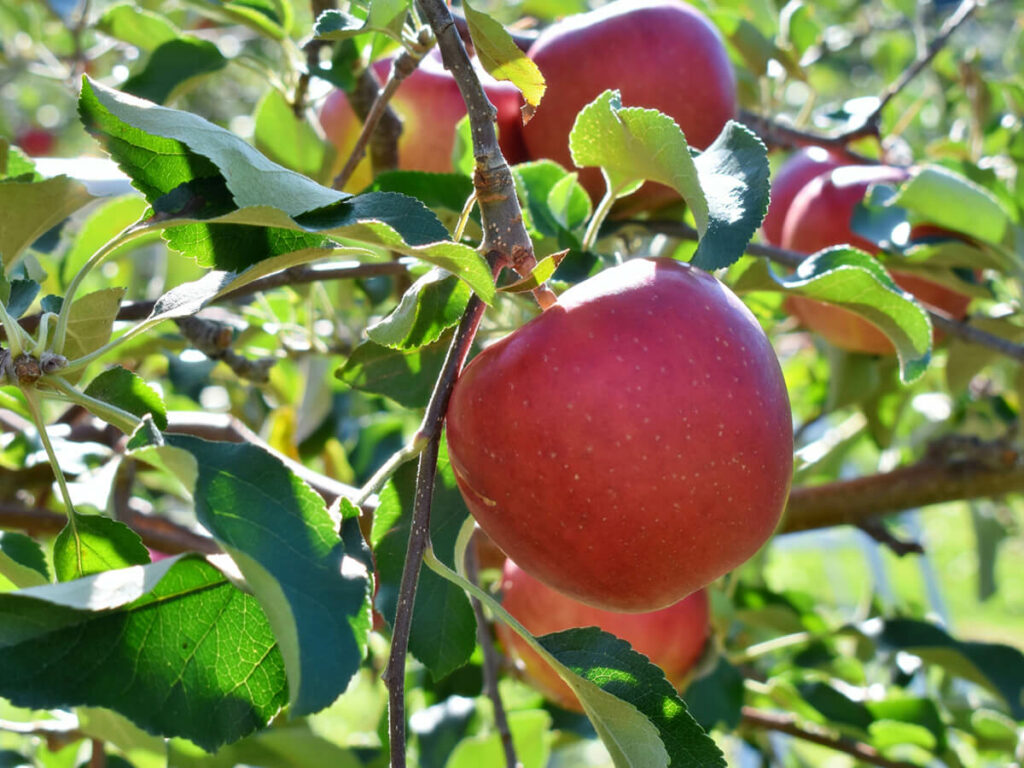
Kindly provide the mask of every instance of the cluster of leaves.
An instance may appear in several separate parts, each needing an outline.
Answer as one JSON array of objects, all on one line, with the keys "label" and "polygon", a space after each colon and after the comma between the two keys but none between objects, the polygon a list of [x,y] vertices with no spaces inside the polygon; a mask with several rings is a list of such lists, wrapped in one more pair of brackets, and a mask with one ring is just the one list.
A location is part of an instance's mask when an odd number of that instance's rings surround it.
[{"label": "cluster of leaves", "polygon": [[[473,190],[465,162],[453,174],[386,173],[356,197],[323,186],[338,160],[305,119],[294,115],[273,64],[313,22],[287,0],[191,1],[187,12],[116,3],[104,8],[95,33],[143,52],[117,91],[87,78],[76,105],[81,122],[142,194],[100,201],[67,176],[45,179],[17,148],[0,145],[1,299],[11,321],[35,309],[65,331],[60,350],[70,365],[36,389],[0,388],[0,406],[37,426],[12,435],[0,455],[13,491],[30,488],[39,507],[50,496],[47,444],[67,479],[67,524],[53,540],[0,532],[0,696],[0,714],[76,708],[78,733],[115,745],[137,766],[167,756],[172,765],[381,765],[386,762],[382,643],[394,615],[413,502],[415,469],[403,465],[379,494],[371,531],[359,531],[359,511],[344,495],[331,507],[280,456],[304,461],[345,482],[361,485],[414,431],[440,369],[450,336],[473,292],[493,307],[484,334],[515,326],[535,311],[524,292],[550,277],[556,287],[579,281],[613,260],[600,238],[618,229],[565,168],[544,159],[513,168],[529,232],[542,259],[532,278],[496,289],[478,251],[479,221],[469,220],[459,241],[450,226]],[[1018,276],[1024,194],[966,156],[931,167],[897,190],[880,190],[861,213],[860,231],[888,248],[881,260],[850,248],[817,253],[790,276],[742,255],[766,211],[769,168],[764,146],[746,127],[732,122],[709,149],[695,154],[671,118],[627,105],[609,90],[583,110],[569,141],[576,163],[603,168],[610,202],[652,179],[678,190],[701,238],[663,252],[721,272],[773,328],[782,296],[793,293],[836,303],[873,319],[897,345],[902,387],[892,361],[802,347],[784,358],[798,420],[838,426],[862,419],[837,445],[834,430],[809,430],[798,479],[832,479],[842,467],[867,466],[893,444],[909,457],[929,433],[924,415],[905,406],[921,393],[944,388],[959,398],[953,426],[996,430],[1016,419],[1015,373],[988,351],[956,341],[945,354],[945,382],[932,362],[932,328],[920,305],[893,285],[884,266],[897,262],[964,288],[963,268]],[[743,706],[777,709],[918,764],[984,765],[1017,748],[1024,681],[1024,657],[1010,646],[959,641],[935,625],[872,605],[856,615],[824,610],[816,595],[772,588],[757,562],[738,573],[714,601],[722,655],[679,697],[657,669],[610,635],[582,629],[544,638],[542,646],[585,702],[591,722],[548,707],[526,685],[503,680],[513,736],[523,765],[587,765],[597,735],[618,765],[722,765],[721,752],[695,723],[720,734],[741,729],[748,744],[768,755],[773,747],[744,719]],[[410,679],[412,747],[422,766],[500,765],[500,744],[481,688],[475,618],[457,572],[468,517],[443,454],[434,491],[432,571],[424,569],[413,615]],[[271,274],[326,258],[376,265],[400,258],[415,281],[386,277],[267,293],[222,315],[247,353],[282,354],[265,389],[249,386],[194,354],[166,322],[193,315]],[[773,10],[719,2],[713,15],[742,66],[747,103],[757,103],[774,59],[787,71],[777,87],[814,78],[802,62],[825,42],[822,10],[794,1],[780,18]],[[408,3],[374,1],[334,20],[332,66],[313,70],[322,81],[348,87],[356,61],[402,43]],[[154,558],[130,526],[104,515],[122,484],[160,513],[200,523],[226,555]],[[167,105],[201,82],[215,94],[245,66],[257,66],[270,83],[253,110],[252,144],[198,116],[234,118],[199,89],[186,110],[141,103],[127,94]],[[217,399],[263,435],[278,455],[252,444],[211,443],[167,429],[170,413],[207,407]],[[85,408],[131,436],[124,449],[41,427],[35,392]],[[1024,337],[1017,320],[997,307],[1017,301],[1009,280],[969,289],[990,303],[978,326],[1014,341]],[[976,242],[898,248],[900,227],[922,219],[967,234]],[[187,29],[196,10],[244,41],[235,52]],[[112,334],[125,294],[154,300],[141,322]],[[1013,152],[1014,138],[997,127],[985,132],[988,153]],[[652,240],[633,228],[619,231],[633,253],[647,253]],[[1003,387],[975,399],[967,389],[981,371]],[[40,747],[15,759],[58,766],[59,754]],[[50,234],[79,210],[86,213],[69,239]],[[152,296],[153,259],[165,264],[164,291]],[[478,12],[472,23],[501,39],[490,17]],[[837,123],[858,118],[848,104],[830,116]],[[819,754],[796,750],[793,759],[812,765]],[[99,373],[108,351],[124,364]],[[52,6],[73,23],[71,3]],[[55,344],[41,320],[38,341]]]}]

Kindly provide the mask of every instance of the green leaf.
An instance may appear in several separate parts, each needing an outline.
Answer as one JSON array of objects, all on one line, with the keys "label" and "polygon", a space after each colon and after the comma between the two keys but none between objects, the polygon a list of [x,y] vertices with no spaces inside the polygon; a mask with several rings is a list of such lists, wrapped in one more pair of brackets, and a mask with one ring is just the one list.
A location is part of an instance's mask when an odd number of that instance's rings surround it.
[{"label": "green leaf", "polygon": [[306,721],[296,721],[274,726],[221,749],[212,755],[199,751],[187,743],[171,742],[168,746],[168,768],[235,768],[239,766],[258,766],[265,768],[361,768],[364,764],[353,750],[346,749],[315,733]]},{"label": "green leaf", "polygon": [[33,280],[17,278],[10,282],[8,289],[8,295],[5,299],[7,312],[11,317],[16,319],[22,316],[28,309],[38,294],[41,286]]},{"label": "green leaf", "polygon": [[780,16],[781,36],[791,44],[801,56],[813,45],[817,43],[822,32],[821,27],[815,19],[813,7],[801,2],[789,2],[783,9]]},{"label": "green leaf", "polygon": [[550,279],[563,259],[568,253],[568,249],[541,259],[535,266],[528,275],[499,289],[501,292],[514,293],[520,293],[532,291]]},{"label": "green leaf", "polygon": [[168,102],[196,78],[217,72],[227,66],[227,61],[215,43],[190,36],[183,36],[161,44],[152,52],[142,69],[134,73],[122,85],[122,91],[159,104]]},{"label": "green leaf", "polygon": [[655,181],[672,187],[684,198],[692,210],[701,235],[708,229],[708,205],[698,179],[698,173],[682,131],[672,118],[655,110],[638,107],[623,107],[618,91],[606,90],[578,114],[569,138],[570,149],[574,163],[580,167],[601,166],[610,191],[618,198],[635,191],[644,181]]},{"label": "green leaf", "polygon": [[109,341],[115,319],[125,292],[125,288],[104,288],[80,297],[73,302],[69,309],[66,340],[62,353],[70,362],[94,351]]},{"label": "green leaf", "polygon": [[642,655],[632,650],[626,642],[595,627],[552,633],[538,638],[539,644],[563,666],[556,669],[577,696],[602,740],[618,766],[663,766],[674,765],[700,767],[725,766],[721,752],[689,714],[685,705],[662,671]]},{"label": "green leaf", "polygon": [[288,702],[282,657],[258,602],[232,585],[225,576],[201,558],[168,558],[158,563],[99,574],[82,579],[0,595],[0,694],[18,706],[41,709],[82,705],[107,707],[123,714],[151,734],[187,737],[209,751],[262,727]]},{"label": "green leaf", "polygon": [[8,749],[0,749],[0,768],[34,768],[35,763],[27,757],[18,752]]},{"label": "green leaf", "polygon": [[5,269],[19,257],[24,250],[43,234],[94,199],[84,185],[65,176],[35,181],[0,180],[0,210],[4,211],[0,219],[0,258]]},{"label": "green leaf", "polygon": [[[947,386],[955,394],[965,394],[973,378],[987,366],[1001,359],[1001,352],[957,338],[951,338],[949,342],[945,372]],[[976,316],[969,319],[969,325],[1014,343],[1024,342],[1024,328],[1014,322],[1012,317],[992,317]]]},{"label": "green leaf", "polygon": [[212,16],[231,22],[240,23],[261,34],[279,40],[286,38],[291,22],[289,16],[290,6],[286,3],[279,4],[271,0],[186,0],[190,3]]},{"label": "green leaf", "polygon": [[313,36],[318,39],[341,40],[369,31],[375,31],[384,33],[401,42],[401,34],[408,8],[408,0],[370,0],[368,12],[365,21],[346,13],[335,10],[327,10],[318,17],[314,27]]},{"label": "green leaf", "polygon": [[38,181],[43,179],[42,175],[38,173],[34,161],[20,148],[11,144],[6,138],[0,138],[0,180],[15,179],[22,181]]},{"label": "green leaf", "polygon": [[383,395],[408,408],[421,408],[426,406],[444,362],[450,341],[450,334],[444,334],[439,340],[429,345],[413,349],[397,350],[382,346],[370,341],[360,344],[340,369],[335,373],[336,377],[353,388],[364,392]]},{"label": "green leaf", "polygon": [[792,275],[784,277],[777,275],[761,260],[753,261],[732,287],[738,292],[765,290],[783,290],[789,293],[833,304],[855,313],[879,328],[893,342],[900,360],[901,379],[908,383],[922,375],[930,360],[932,337],[931,325],[927,313],[910,294],[900,289],[891,279],[881,264],[865,252],[852,248],[841,246],[820,251],[804,260]]},{"label": "green leaf", "polygon": [[797,688],[803,698],[823,716],[826,721],[837,724],[853,727],[865,732],[876,719],[863,703],[854,701],[827,683],[814,681],[809,683],[798,684]]},{"label": "green leaf", "polygon": [[100,515],[84,515],[69,509],[69,514],[74,516],[76,533],[69,522],[55,539],[53,556],[55,573],[58,581],[64,582],[98,573],[150,563],[150,556],[139,535],[125,524]]},{"label": "green leaf", "polygon": [[406,291],[397,307],[392,313],[366,329],[368,337],[378,344],[392,348],[405,349],[420,347],[436,341],[445,330],[458,323],[470,299],[470,291],[466,284],[445,271],[435,268],[419,279]]},{"label": "green leaf", "polygon": [[291,712],[298,717],[327,707],[343,692],[363,657],[371,621],[369,601],[370,584],[365,563],[348,552],[322,499],[276,458],[250,443],[215,443],[187,436],[167,435],[167,444],[187,451],[195,458],[198,471],[194,494],[197,517],[235,561],[263,607],[278,639],[288,674]]},{"label": "green leaf", "polygon": [[144,51],[149,51],[165,43],[176,39],[179,35],[179,30],[164,16],[137,6],[132,3],[121,3],[108,8],[96,23],[97,29],[112,37],[134,46]]},{"label": "green leaf", "polygon": [[[524,768],[543,768],[548,764],[551,748],[551,715],[543,710],[526,710],[508,713],[508,723],[518,763]],[[483,766],[498,766],[506,764],[500,735],[495,732],[467,737],[458,744],[445,764],[445,768],[479,768]]]},{"label": "green leaf", "polygon": [[[517,165],[512,168],[518,192],[521,198],[524,220],[528,230],[535,239],[546,237],[557,237],[567,232],[552,207],[552,203],[559,204],[565,200],[565,179],[576,175],[569,172],[556,162],[549,160],[538,160]],[[569,206],[561,210],[573,211],[575,192],[570,192]],[[557,186],[560,190],[557,195],[552,194]],[[589,207],[589,196],[584,192]],[[578,240],[574,245],[578,246]]]},{"label": "green leaf", "polygon": [[21,588],[49,583],[50,579],[45,555],[40,544],[27,535],[9,531],[0,531],[0,577],[4,577],[16,587]]},{"label": "green leaf", "polygon": [[[476,621],[469,601],[462,590],[428,569],[421,569],[413,613],[409,647],[414,656],[426,666],[436,681],[468,662],[476,643]],[[397,603],[397,594],[406,555],[415,494],[417,462],[406,462],[394,475],[382,492],[371,535],[380,581],[377,606],[382,615],[393,624]],[[456,484],[446,450],[441,449],[431,508],[430,531],[435,554],[451,567],[454,563],[455,541],[468,512]]]},{"label": "green leaf", "polygon": [[552,215],[559,225],[570,231],[579,227],[590,218],[592,211],[592,206],[590,198],[578,180],[578,174],[574,172],[566,175],[557,181],[551,189],[547,197],[547,205]]},{"label": "green leaf", "polygon": [[538,67],[514,41],[503,25],[487,14],[476,10],[467,3],[463,3],[463,8],[475,51],[482,65],[495,79],[511,81],[520,91],[528,106],[534,109],[539,105],[546,88],[544,78]]},{"label": "green leaf", "polygon": [[708,271],[731,265],[742,256],[747,244],[760,226],[768,207],[770,182],[766,147],[754,133],[739,123],[730,120],[716,139],[694,162],[708,208],[708,223],[691,263]]},{"label": "green leaf", "polygon": [[[863,704],[873,717],[881,721],[911,723],[927,729],[931,733],[933,740],[933,748],[940,753],[944,752],[947,748],[946,726],[935,702],[931,699],[908,697],[892,697],[878,701],[867,701]],[[870,729],[873,736],[874,730]],[[882,746],[876,743],[875,746]]]},{"label": "green leaf", "polygon": [[1011,715],[1018,720],[1024,719],[1024,653],[1010,646],[998,644],[956,640],[938,626],[921,621],[903,618],[869,622],[861,628],[869,637],[873,637],[883,648],[906,651],[918,656],[926,662],[942,666],[953,674],[981,685],[996,693],[1008,705]]},{"label": "green leaf", "polygon": [[1002,242],[1011,220],[1008,214],[993,194],[979,185],[948,169],[938,166],[926,166],[914,174],[909,181],[903,184],[891,200],[891,204],[898,205],[916,213],[919,220],[971,236],[980,240],[998,244]]},{"label": "green leaf", "polygon": [[458,122],[456,126],[451,159],[453,168],[456,173],[470,177],[474,172],[476,164],[472,139],[472,131],[469,120],[468,115],[464,115]]},{"label": "green leaf", "polygon": [[934,736],[927,728],[911,723],[889,720],[878,720],[870,724],[869,732],[872,745],[884,752],[891,747],[900,746],[905,748],[910,745],[918,746],[926,750],[933,751],[936,747],[936,741]]},{"label": "green leaf", "polygon": [[332,144],[324,139],[304,116],[297,116],[285,97],[278,89],[269,88],[255,110],[253,139],[256,147],[274,162],[322,182],[328,182],[335,151]]},{"label": "green leaf", "polygon": [[431,209],[443,208],[460,214],[466,202],[473,193],[473,184],[470,176],[454,173],[433,173],[418,171],[397,170],[383,172],[376,176],[365,192],[396,192],[416,198]]},{"label": "green leaf", "polygon": [[742,716],[741,712],[744,701],[744,681],[741,672],[723,657],[719,658],[715,667],[710,673],[698,678],[689,684],[683,695],[691,714],[700,726],[707,731],[717,726],[722,726],[730,731],[735,729],[740,723]]},{"label": "green leaf", "polygon": [[157,299],[147,321],[166,320],[192,315],[196,313],[210,301],[228,290],[236,278],[232,273],[220,271],[210,271],[200,279],[179,285],[167,292]]},{"label": "green leaf", "polygon": [[199,222],[193,219],[177,218],[167,221],[169,244],[197,259],[200,264],[240,270],[268,257],[284,256],[295,251],[306,251],[301,261],[329,255],[315,251],[327,237],[339,240],[341,253],[366,259],[379,260],[377,249],[382,247],[441,267],[463,279],[487,304],[494,300],[494,284],[487,261],[472,247],[449,240],[447,231],[434,214],[415,198],[388,192],[372,192],[293,219],[278,208],[263,206],[239,209]]},{"label": "green leaf", "polygon": [[320,185],[311,179],[272,162],[238,136],[196,115],[164,107],[121,93],[85,77],[79,103],[79,111],[87,130],[106,139],[106,148],[151,204],[159,197],[196,178],[221,176],[237,207],[272,205],[293,216],[324,207],[348,198],[347,194]]},{"label": "green leaf", "polygon": [[[61,284],[66,287],[92,255],[101,247],[129,226],[140,220],[148,207],[144,200],[135,195],[129,195],[111,199],[96,207],[85,220],[60,264]],[[114,260],[131,249],[137,248],[143,242],[152,241],[156,234],[141,237],[123,245],[113,251],[108,258]]]},{"label": "green leaf", "polygon": [[143,379],[125,368],[117,366],[105,371],[93,379],[85,390],[85,394],[117,407],[139,417],[150,414],[159,430],[166,429],[167,425],[166,407],[159,393]]}]

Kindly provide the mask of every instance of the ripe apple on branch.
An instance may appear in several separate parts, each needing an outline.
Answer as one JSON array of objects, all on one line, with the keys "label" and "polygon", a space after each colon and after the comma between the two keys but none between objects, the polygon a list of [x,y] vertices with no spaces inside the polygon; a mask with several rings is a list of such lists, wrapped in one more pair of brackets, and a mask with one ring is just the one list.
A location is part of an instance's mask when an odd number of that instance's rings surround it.
[{"label": "ripe apple on branch", "polygon": [[637,259],[607,270],[563,293],[555,306],[476,356],[459,378],[447,411],[447,437],[451,461],[468,507],[489,537],[527,572],[577,600],[611,611],[652,611],[678,601],[750,558],[774,531],[786,499],[792,470],[792,428],[788,398],[777,359],[761,327],[741,302],[713,276],[677,261]]},{"label": "ripe apple on branch", "polygon": [[[878,246],[852,230],[851,223],[856,208],[873,184],[898,183],[905,181],[909,175],[906,169],[884,165],[870,166],[847,165],[829,170],[811,179],[791,200],[781,232],[781,246],[809,254],[834,245],[849,244],[872,253],[877,253]],[[798,296],[787,297],[786,308],[807,326],[838,347],[856,352],[884,355],[895,353],[891,341],[869,322],[842,308]],[[940,310],[955,319],[963,319],[971,297],[919,276],[898,270],[891,270],[894,283],[912,294],[928,307]],[[912,240],[937,232],[935,228],[917,228],[910,232]]]}]

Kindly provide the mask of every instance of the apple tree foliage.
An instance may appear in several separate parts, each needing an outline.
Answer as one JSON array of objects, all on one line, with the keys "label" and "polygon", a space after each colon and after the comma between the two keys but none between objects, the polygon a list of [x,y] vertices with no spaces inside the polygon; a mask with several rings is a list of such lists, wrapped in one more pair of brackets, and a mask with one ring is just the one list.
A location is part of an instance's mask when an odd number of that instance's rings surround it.
[{"label": "apple tree foliage", "polygon": [[[777,348],[791,394],[798,447],[791,516],[760,556],[712,586],[714,641],[681,694],[625,642],[591,627],[530,639],[584,702],[586,718],[551,706],[504,664],[499,684],[512,741],[523,766],[901,765],[996,766],[1024,758],[1024,597],[1020,460],[1024,179],[1024,31],[1012,3],[981,7],[877,114],[880,142],[857,130],[959,6],[943,1],[699,2],[728,43],[745,111],[703,152],[694,151],[672,119],[605,91],[581,112],[568,142],[576,164],[603,168],[609,203],[593,204],[571,170],[545,159],[513,166],[524,220],[539,260],[531,276],[494,280],[482,254],[467,131],[460,131],[449,174],[383,171],[366,190],[339,192],[330,185],[343,160],[318,129],[311,108],[332,88],[351,89],[364,62],[410,45],[420,19],[406,0],[328,3],[281,0],[0,1],[4,78],[0,104],[0,317],[5,333],[0,416],[0,765],[387,766],[387,691],[382,683],[416,495],[416,462],[398,464],[382,487],[358,491],[414,439],[458,321],[475,293],[488,306],[476,345],[514,329],[538,312],[529,290],[546,281],[558,291],[626,257],[661,254],[714,271],[750,305]],[[471,522],[443,450],[434,484],[429,550],[412,611],[406,686],[409,763],[427,768],[504,765],[493,703],[482,691],[483,657],[471,595],[503,622],[486,568],[477,587],[462,569]],[[880,246],[877,256],[843,246],[807,256],[794,271],[755,254],[780,140],[746,113],[797,126],[802,136],[850,133],[850,151],[911,161],[923,170],[901,186],[877,188],[857,211],[854,229]],[[525,0],[517,4],[476,2],[462,9],[482,61],[543,109],[543,81],[502,26],[586,10],[585,0]],[[798,327],[782,306],[787,294],[822,300],[870,318],[896,346],[894,358],[840,352]],[[934,336],[930,314],[890,280],[893,264],[972,295],[969,332]],[[63,157],[110,156],[125,179],[113,196],[80,164],[30,158],[29,130],[52,132]],[[605,217],[612,202],[650,179],[675,189],[683,201],[649,219]],[[990,467],[1001,483],[914,496],[943,473],[902,474],[898,488],[880,473],[931,463],[955,473]],[[878,486],[867,513],[851,521],[829,510],[855,476]],[[906,231],[923,221],[966,237],[908,245]]]}]

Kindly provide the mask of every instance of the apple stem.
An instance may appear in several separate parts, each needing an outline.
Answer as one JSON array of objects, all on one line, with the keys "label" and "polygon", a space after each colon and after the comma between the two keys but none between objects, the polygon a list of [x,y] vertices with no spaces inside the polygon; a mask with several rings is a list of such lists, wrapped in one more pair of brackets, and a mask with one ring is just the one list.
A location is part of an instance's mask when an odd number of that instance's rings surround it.
[{"label": "apple stem", "polygon": [[589,223],[582,242],[581,246],[584,251],[588,251],[592,249],[597,240],[600,229],[617,197],[608,179],[606,174],[605,179],[607,185],[607,189],[605,193],[594,212]]}]

